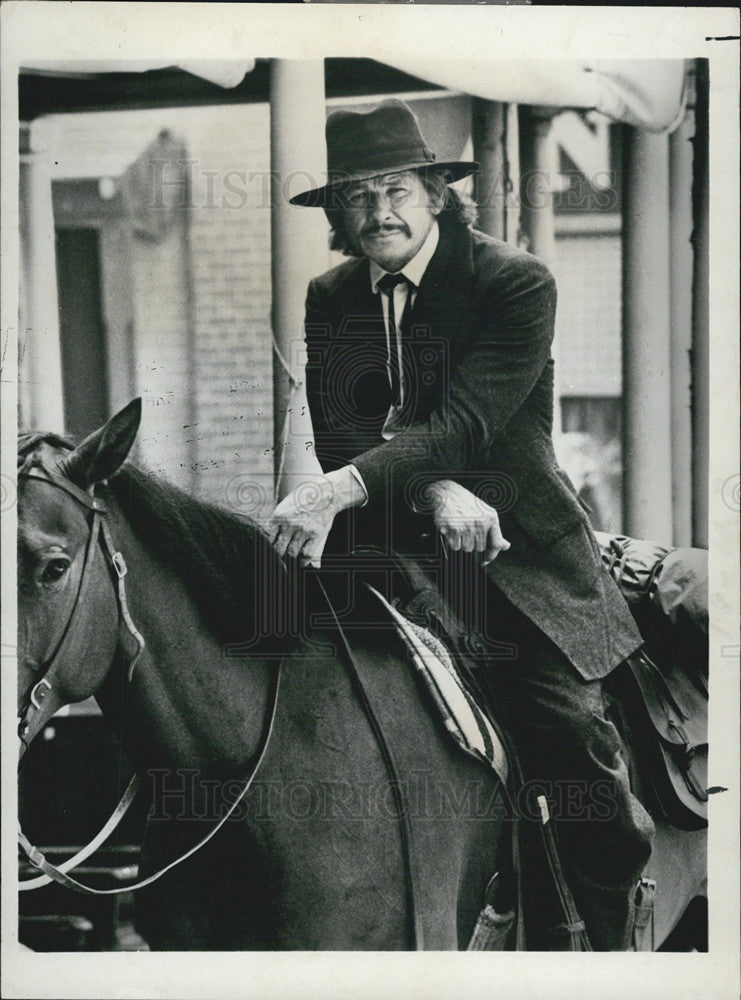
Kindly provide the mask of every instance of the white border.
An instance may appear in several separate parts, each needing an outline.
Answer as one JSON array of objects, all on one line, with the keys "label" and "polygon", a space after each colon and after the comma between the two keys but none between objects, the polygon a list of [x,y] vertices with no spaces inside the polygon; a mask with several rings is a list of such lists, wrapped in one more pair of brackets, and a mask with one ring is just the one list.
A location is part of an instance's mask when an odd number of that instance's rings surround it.
[{"label": "white border", "polygon": [[[79,954],[49,955],[20,952],[16,942],[14,677],[11,661],[3,657],[2,683],[3,835],[2,994],[7,997],[242,998],[414,997],[598,998],[620,1000],[626,997],[717,1000],[739,996],[738,701],[738,514],[723,502],[723,489],[738,472],[738,93],[738,43],[706,40],[708,36],[739,36],[738,13],[731,9],[459,6],[92,3],[11,3],[2,6],[2,381],[2,470],[12,483],[16,403],[14,318],[17,314],[17,69],[24,59],[231,59],[263,57],[306,58],[399,55],[465,59],[709,57],[711,70],[711,524],[711,783],[730,789],[711,800],[711,951],[708,955],[402,954],[397,956],[314,954]],[[14,634],[15,524],[12,505],[3,516],[3,643],[11,643]]]}]

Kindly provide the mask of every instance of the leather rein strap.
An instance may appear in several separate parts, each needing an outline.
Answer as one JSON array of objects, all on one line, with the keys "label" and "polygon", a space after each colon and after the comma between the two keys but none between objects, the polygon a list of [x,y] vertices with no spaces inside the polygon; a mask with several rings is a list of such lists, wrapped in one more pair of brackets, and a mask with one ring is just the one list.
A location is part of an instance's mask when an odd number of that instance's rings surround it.
[{"label": "leather rein strap", "polygon": [[[273,732],[277,709],[282,663],[281,661],[272,678],[272,686],[271,707],[264,726],[256,762],[248,779],[227,811],[205,836],[183,854],[156,872],[132,884],[116,888],[102,890],[88,886],[68,876],[62,868],[69,870],[72,866],[73,858],[63,866],[55,866],[49,862],[39,850],[31,845],[23,833],[19,830],[19,841],[32,864],[41,869],[49,878],[74,891],[88,895],[112,895],[135,891],[151,884],[200,850],[207,842],[211,840],[229,819],[250,789],[266,755]],[[27,883],[21,883],[21,887],[36,888]],[[131,790],[131,786],[127,790],[120,806]]]},{"label": "leather rein strap", "polygon": [[354,656],[330,599],[318,574],[315,573],[315,579],[327,605],[343,646],[351,672],[351,677],[362,708],[367,718],[384,762],[394,797],[399,825],[402,858],[411,929],[413,950],[424,950],[424,930],[420,911],[416,901],[420,894],[416,890],[412,830],[407,805],[404,799],[399,772],[382,728],[362,679],[357,660]]},{"label": "leather rein strap", "polygon": [[[72,857],[64,861],[58,866],[51,865],[37,848],[30,844],[20,828],[18,834],[18,839],[26,854],[35,866],[48,873],[33,878],[19,881],[19,891],[29,891],[44,887],[54,881],[75,889],[79,883],[71,884],[74,880],[66,878],[66,873],[73,870],[94,854],[113,832],[121,821],[138,792],[140,781],[138,774],[134,774],[122,797],[111,816],[95,837],[83,848]],[[35,858],[41,859],[38,864]]]}]

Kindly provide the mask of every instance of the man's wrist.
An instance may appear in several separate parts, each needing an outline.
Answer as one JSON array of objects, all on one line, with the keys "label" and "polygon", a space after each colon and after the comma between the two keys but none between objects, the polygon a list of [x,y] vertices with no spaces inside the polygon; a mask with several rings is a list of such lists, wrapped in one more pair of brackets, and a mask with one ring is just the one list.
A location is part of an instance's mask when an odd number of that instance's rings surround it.
[{"label": "man's wrist", "polygon": [[450,480],[434,480],[426,484],[422,493],[423,499],[426,506],[434,508],[449,495],[451,486],[455,488],[455,483]]},{"label": "man's wrist", "polygon": [[363,505],[367,499],[367,495],[360,481],[353,472],[349,465],[325,474],[325,479],[330,485],[332,492],[332,505],[336,513],[349,508]]}]

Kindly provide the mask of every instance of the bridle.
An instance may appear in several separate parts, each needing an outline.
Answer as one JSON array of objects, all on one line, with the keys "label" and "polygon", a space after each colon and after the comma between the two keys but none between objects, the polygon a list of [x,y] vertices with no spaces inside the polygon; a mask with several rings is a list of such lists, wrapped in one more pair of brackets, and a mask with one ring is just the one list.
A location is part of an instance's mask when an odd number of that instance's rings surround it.
[{"label": "bridle", "polygon": [[107,511],[102,501],[57,473],[42,466],[35,466],[21,474],[21,478],[42,482],[64,491],[92,514],[83,564],[77,591],[69,617],[53,652],[37,670],[43,675],[32,687],[19,721],[18,735],[25,748],[25,737],[28,732],[33,716],[42,709],[42,704],[53,690],[54,679],[74,639],[74,625],[78,622],[89,590],[92,567],[99,541],[107,563],[116,581],[116,592],[119,615],[128,633],[136,645],[136,650],[128,659],[128,679],[132,679],[135,667],[145,647],[145,641],[133,621],[129,611],[125,585],[127,567],[122,553],[116,549],[105,518]]},{"label": "bridle", "polygon": [[[54,684],[55,676],[73,642],[74,626],[78,621],[90,586],[91,570],[99,543],[114,578],[119,615],[128,634],[136,644],[136,650],[128,658],[127,671],[128,681],[132,680],[135,667],[145,648],[145,641],[132,619],[128,606],[125,583],[127,568],[123,555],[115,546],[106,520],[107,510],[101,500],[45,466],[34,466],[20,474],[19,478],[37,480],[64,491],[92,514],[82,570],[77,592],[70,615],[53,652],[39,668],[44,673],[31,689],[19,721],[18,736],[25,748],[25,737],[35,714],[40,711],[47,698],[55,693]],[[229,809],[203,838],[185,853],[156,872],[132,885],[103,890],[85,885],[67,874],[85,861],[105,842],[121,821],[134,799],[140,784],[139,775],[135,773],[111,816],[93,840],[73,856],[58,866],[52,865],[19,828],[18,841],[31,863],[43,872],[41,876],[20,881],[18,890],[25,891],[40,888],[54,881],[77,892],[89,895],[110,895],[133,891],[150,884],[191,856],[213,837],[233,813],[251,786],[266,754],[274,726],[278,700],[281,664],[273,676],[271,697],[255,765],[249,778]]]},{"label": "bridle", "polygon": [[[18,734],[23,746],[32,719],[49,695],[54,693],[54,677],[72,643],[73,627],[78,620],[90,585],[91,570],[99,542],[106,561],[115,579],[119,615],[129,635],[136,642],[136,650],[128,659],[127,676],[132,680],[135,667],[145,648],[145,641],[132,619],[128,607],[125,584],[127,569],[123,555],[115,546],[106,519],[107,509],[100,499],[80,488],[60,474],[43,466],[34,465],[19,474],[19,478],[34,479],[64,491],[92,514],[81,576],[72,610],[53,653],[39,668],[44,673],[32,687],[20,719]],[[275,725],[283,659],[271,676],[271,691],[260,741],[251,774],[226,812],[205,836],[183,854],[156,872],[132,884],[117,888],[99,889],[85,885],[66,874],[81,864],[99,848],[117,827],[134,799],[139,787],[139,775],[135,773],[112,815],[93,840],[73,856],[58,866],[51,864],[39,849],[32,845],[19,827],[18,841],[31,863],[43,872],[41,876],[20,881],[20,892],[40,888],[54,881],[76,892],[91,895],[113,895],[136,890],[149,885],[200,850],[221,828],[232,815],[251,787],[267,753]],[[397,766],[362,679],[360,669],[321,579],[317,576],[317,582],[340,638],[355,690],[381,753],[394,796],[399,826],[410,930],[415,950],[423,949],[424,933],[420,910],[417,904],[420,894],[414,862],[412,828]]]},{"label": "bridle", "polygon": [[[104,557],[117,582],[115,586],[119,615],[136,646],[136,650],[128,659],[128,679],[132,680],[135,667],[145,647],[145,641],[133,621],[129,611],[125,585],[127,569],[123,555],[116,547],[104,518],[107,511],[101,500],[92,493],[88,493],[64,477],[42,465],[35,465],[21,473],[19,478],[41,482],[63,491],[81,505],[91,517],[82,569],[76,595],[69,616],[54,650],[38,669],[42,676],[31,688],[19,720],[18,736],[24,750],[28,747],[26,737],[34,717],[42,708],[48,697],[55,694],[54,682],[60,666],[64,661],[74,640],[74,627],[79,620],[89,590],[93,564],[100,541]],[[139,775],[135,774],[113,814],[98,835],[86,846],[57,870],[43,856],[27,839],[19,827],[19,842],[32,862],[46,872],[44,876],[20,882],[21,891],[39,888],[53,880],[68,884],[66,872],[81,864],[108,838],[125,814],[134,798],[139,786]],[[63,699],[58,698],[61,707]]]}]

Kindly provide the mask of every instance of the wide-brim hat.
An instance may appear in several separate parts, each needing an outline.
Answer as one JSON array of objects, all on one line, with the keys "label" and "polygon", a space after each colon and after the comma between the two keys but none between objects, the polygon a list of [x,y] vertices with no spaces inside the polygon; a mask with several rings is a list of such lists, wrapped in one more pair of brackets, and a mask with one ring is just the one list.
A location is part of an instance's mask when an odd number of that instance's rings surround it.
[{"label": "wide-brim hat", "polygon": [[339,207],[339,200],[331,197],[340,187],[352,182],[401,171],[425,169],[443,174],[449,183],[462,179],[479,169],[479,164],[471,161],[438,161],[422,137],[418,121],[410,107],[399,99],[387,99],[369,112],[338,111],[329,116],[326,123],[326,134],[328,169],[328,183],[290,198],[290,204],[309,207]]}]

